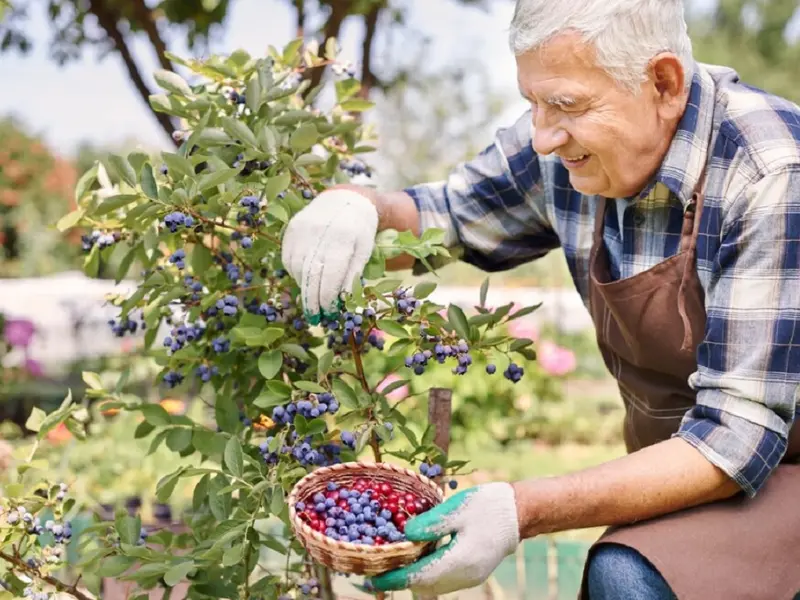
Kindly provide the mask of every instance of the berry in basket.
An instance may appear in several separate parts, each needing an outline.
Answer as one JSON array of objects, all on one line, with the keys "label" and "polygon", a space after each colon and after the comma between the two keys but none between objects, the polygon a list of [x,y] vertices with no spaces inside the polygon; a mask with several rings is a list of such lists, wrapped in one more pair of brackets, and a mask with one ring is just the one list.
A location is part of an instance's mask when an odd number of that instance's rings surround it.
[{"label": "berry in basket", "polygon": [[349,487],[328,481],[325,492],[320,491],[296,504],[295,509],[299,517],[313,529],[334,540],[360,544],[378,546],[405,541],[404,529],[407,519],[430,509],[431,505],[428,500],[410,492],[395,490],[389,482],[372,482],[364,478],[358,478]]}]

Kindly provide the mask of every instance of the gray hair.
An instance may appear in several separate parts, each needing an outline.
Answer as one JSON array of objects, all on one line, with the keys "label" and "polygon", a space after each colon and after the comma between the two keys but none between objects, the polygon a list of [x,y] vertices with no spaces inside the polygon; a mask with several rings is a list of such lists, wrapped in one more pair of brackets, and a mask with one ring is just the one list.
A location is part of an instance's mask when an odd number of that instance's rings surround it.
[{"label": "gray hair", "polygon": [[517,0],[510,29],[509,46],[516,56],[538,49],[555,36],[570,31],[577,32],[585,42],[592,44],[600,67],[622,86],[635,94],[646,79],[646,70],[649,60],[660,52],[671,51],[679,57],[685,73],[687,89],[691,83],[694,65],[691,42],[687,30],[682,0]]}]

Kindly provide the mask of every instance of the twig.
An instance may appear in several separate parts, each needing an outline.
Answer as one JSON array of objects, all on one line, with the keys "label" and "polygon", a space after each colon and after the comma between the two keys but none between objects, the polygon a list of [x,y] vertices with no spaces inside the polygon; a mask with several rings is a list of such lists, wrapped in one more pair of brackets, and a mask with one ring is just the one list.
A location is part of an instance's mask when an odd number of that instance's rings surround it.
[{"label": "twig", "polygon": [[59,592],[63,592],[71,595],[79,600],[93,600],[78,590],[77,586],[81,578],[79,576],[73,585],[68,585],[59,580],[47,575],[43,575],[35,568],[30,566],[21,559],[7,554],[4,552],[0,551],[0,558],[10,563],[19,569],[55,587]]},{"label": "twig", "polygon": [[365,30],[365,34],[362,46],[361,88],[358,93],[359,97],[364,99],[368,99],[372,88],[376,83],[377,79],[371,69],[372,57],[372,48],[377,27],[379,16],[385,5],[385,1],[381,0],[375,3],[368,13],[364,16]]},{"label": "twig", "polygon": [[[363,362],[361,358],[360,347],[355,340],[355,335],[351,333],[350,340],[350,344],[352,349],[357,372],[362,387],[365,392],[372,394],[364,371]],[[376,462],[382,462],[382,457],[379,445],[379,440],[377,434],[373,431],[371,435],[370,444]],[[373,417],[370,410],[370,418]]]}]

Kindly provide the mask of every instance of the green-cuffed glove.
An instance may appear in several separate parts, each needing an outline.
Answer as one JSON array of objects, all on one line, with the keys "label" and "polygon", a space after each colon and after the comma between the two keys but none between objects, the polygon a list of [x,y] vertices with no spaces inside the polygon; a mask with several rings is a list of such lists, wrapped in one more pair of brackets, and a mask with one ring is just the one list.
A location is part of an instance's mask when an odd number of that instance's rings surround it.
[{"label": "green-cuffed glove", "polygon": [[450,542],[409,566],[374,577],[370,582],[377,591],[391,591],[405,589],[424,595],[440,595],[476,586],[484,582],[504,559],[515,551],[520,541],[515,496],[512,486],[507,483],[490,483],[462,491],[427,512],[413,518],[406,523],[405,534],[410,541],[435,541],[452,534]]},{"label": "green-cuffed glove", "polygon": [[378,213],[373,203],[365,195],[346,189],[331,189],[321,193],[290,220],[284,233],[282,249],[282,262],[289,273],[300,285],[305,318],[315,326],[323,318],[336,315],[340,307],[340,292],[351,292],[355,277],[362,274],[374,248],[378,224]]}]

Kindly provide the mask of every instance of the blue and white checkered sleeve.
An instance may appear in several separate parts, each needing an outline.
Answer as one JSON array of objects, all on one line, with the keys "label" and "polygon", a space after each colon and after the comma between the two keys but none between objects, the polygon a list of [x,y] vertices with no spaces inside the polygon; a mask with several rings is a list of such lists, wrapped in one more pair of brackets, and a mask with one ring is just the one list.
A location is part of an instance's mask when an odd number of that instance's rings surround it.
[{"label": "blue and white checkered sleeve", "polygon": [[696,406],[687,413],[677,434],[697,448],[704,456],[734,479],[749,496],[755,496],[785,454],[789,430],[794,422],[800,384],[800,166],[779,169],[751,184],[731,208],[724,222],[715,272],[706,299],[707,322],[704,341],[698,347],[698,371],[691,376],[690,383],[698,392]]},{"label": "blue and white checkered sleeve", "polygon": [[475,158],[456,167],[445,181],[412,186],[405,190],[414,200],[420,215],[421,232],[433,227],[445,231],[445,243],[455,256],[486,271],[501,271],[538,258],[559,246],[559,240],[548,220],[540,161],[532,146],[531,115],[528,110],[511,127],[498,129],[494,142]]}]

